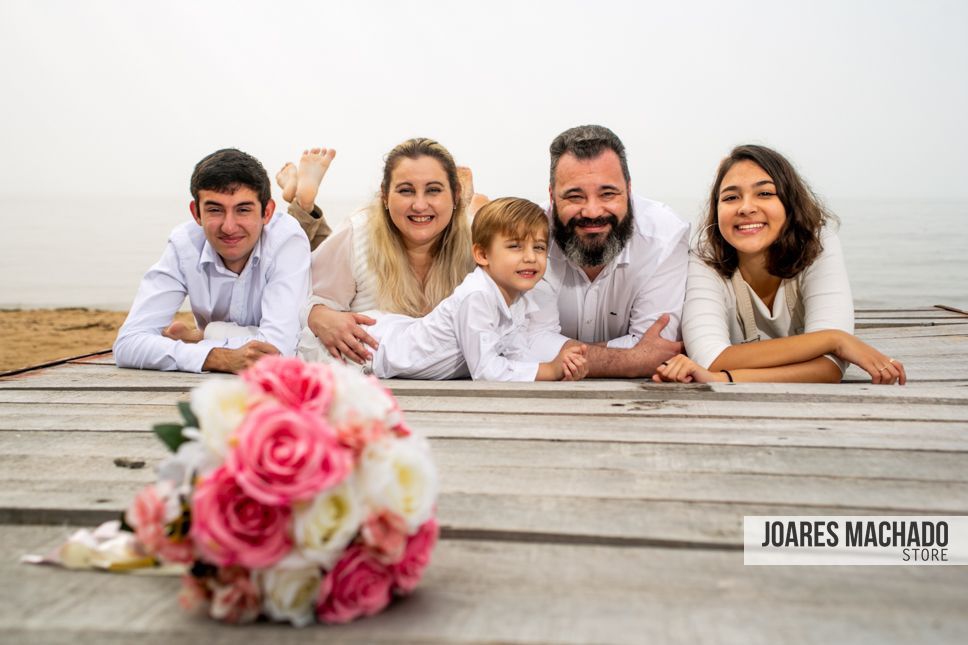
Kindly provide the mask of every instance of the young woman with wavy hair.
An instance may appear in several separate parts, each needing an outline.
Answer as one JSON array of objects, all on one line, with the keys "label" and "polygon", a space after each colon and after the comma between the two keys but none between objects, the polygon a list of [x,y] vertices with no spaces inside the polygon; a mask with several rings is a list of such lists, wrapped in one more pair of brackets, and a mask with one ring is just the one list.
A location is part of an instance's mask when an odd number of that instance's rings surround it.
[{"label": "young woman with wavy hair", "polygon": [[874,384],[906,383],[904,366],[853,336],[853,304],[839,239],[829,226],[833,218],[786,159],[776,151],[755,144],[736,147],[721,163],[712,189],[707,215],[690,262],[682,330],[687,355],[676,356],[659,367],[653,378],[657,381],[702,382],[725,381],[806,382],[839,382],[849,362],[868,372]]}]

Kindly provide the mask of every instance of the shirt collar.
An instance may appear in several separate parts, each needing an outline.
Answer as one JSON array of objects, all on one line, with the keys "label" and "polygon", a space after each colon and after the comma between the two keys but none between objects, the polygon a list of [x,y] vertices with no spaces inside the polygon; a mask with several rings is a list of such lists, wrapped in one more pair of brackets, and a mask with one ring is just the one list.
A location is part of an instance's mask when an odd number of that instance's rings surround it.
[{"label": "shirt collar", "polygon": [[[206,238],[199,256],[198,266],[203,267],[206,265],[210,265],[223,272],[235,274],[226,268],[222,260]],[[250,265],[256,266],[260,264],[261,260],[262,245],[265,228],[263,228],[262,234],[251,252],[247,262],[240,275],[246,272]]]}]

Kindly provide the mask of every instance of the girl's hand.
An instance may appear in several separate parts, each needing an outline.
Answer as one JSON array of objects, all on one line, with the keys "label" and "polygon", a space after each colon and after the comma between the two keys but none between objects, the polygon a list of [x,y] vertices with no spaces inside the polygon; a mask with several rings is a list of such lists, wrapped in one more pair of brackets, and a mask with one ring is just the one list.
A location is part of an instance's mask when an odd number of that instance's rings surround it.
[{"label": "girl's hand", "polygon": [[342,360],[343,355],[358,363],[365,363],[371,356],[366,346],[377,349],[379,344],[359,325],[372,325],[377,322],[372,318],[358,313],[334,311],[322,305],[317,305],[312,308],[308,320],[308,326],[331,355],[338,360]]},{"label": "girl's hand", "polygon": [[683,354],[679,354],[658,366],[652,378],[655,383],[670,382],[692,383],[727,382],[728,378],[725,374],[712,372],[700,366]]},{"label": "girl's hand", "polygon": [[838,342],[833,353],[839,358],[854,364],[861,368],[871,376],[873,384],[891,384],[898,383],[902,385],[906,384],[906,373],[902,364],[896,360],[888,357],[851,334],[843,333],[838,336]]}]

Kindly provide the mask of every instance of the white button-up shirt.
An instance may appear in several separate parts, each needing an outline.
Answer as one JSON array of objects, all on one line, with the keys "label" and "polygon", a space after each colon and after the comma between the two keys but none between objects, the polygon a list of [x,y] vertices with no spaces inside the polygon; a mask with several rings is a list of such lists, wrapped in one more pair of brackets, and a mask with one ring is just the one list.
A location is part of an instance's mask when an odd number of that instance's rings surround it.
[{"label": "white button-up shirt", "polygon": [[[235,349],[254,339],[270,343],[284,355],[294,355],[300,327],[299,311],[309,292],[309,243],[298,223],[288,214],[277,212],[264,228],[243,270],[238,275],[228,269],[206,239],[202,228],[192,220],[173,230],[161,259],[148,270],[141,282],[134,303],[114,345],[115,360],[119,367],[200,372],[210,351],[215,347]],[[196,343],[186,343],[163,337],[160,332],[170,324],[187,295],[199,330],[216,321],[232,322],[242,327],[258,327],[258,334],[221,340],[206,340]]]},{"label": "white button-up shirt", "polygon": [[661,335],[670,340],[678,340],[687,273],[689,225],[664,204],[633,195],[634,230],[632,235],[620,254],[609,263],[594,280],[590,280],[581,267],[569,260],[555,242],[551,244],[546,275],[533,292],[540,311],[532,317],[530,329],[534,339],[534,351],[545,356],[559,349],[568,337],[593,344],[603,342],[613,348],[628,348],[634,346],[650,326],[664,313],[670,313],[670,321]]},{"label": "white button-up shirt", "polygon": [[423,319],[378,312],[369,312],[378,322],[367,329],[379,342],[379,347],[373,357],[373,372],[380,378],[399,377],[432,380],[439,380],[471,377],[476,380],[505,381],[534,381],[539,367],[538,361],[531,357],[526,335],[527,316],[536,312],[530,293],[521,294],[509,307],[497,285],[483,269],[478,267],[445,299]]}]

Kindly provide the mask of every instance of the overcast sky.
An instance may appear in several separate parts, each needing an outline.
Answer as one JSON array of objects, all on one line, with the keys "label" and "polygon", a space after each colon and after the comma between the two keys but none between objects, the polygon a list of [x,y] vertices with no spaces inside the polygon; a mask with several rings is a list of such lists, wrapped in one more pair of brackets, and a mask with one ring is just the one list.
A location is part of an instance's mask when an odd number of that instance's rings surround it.
[{"label": "overcast sky", "polygon": [[830,197],[968,199],[968,1],[660,2],[571,1],[537,2],[320,2],[88,1],[0,0],[0,178],[0,193],[50,196],[96,194],[187,197],[187,182],[195,161],[214,149],[233,145],[258,156],[272,173],[308,145],[325,145],[339,150],[325,189],[330,196],[357,197],[377,189],[383,155],[400,140],[417,135],[437,138],[475,171],[478,189],[494,197],[511,193],[539,199],[547,189],[547,145],[560,130],[589,121],[610,126],[627,144],[635,190],[659,199],[705,195],[719,159],[736,143],[761,142],[785,152],[820,193]]}]

